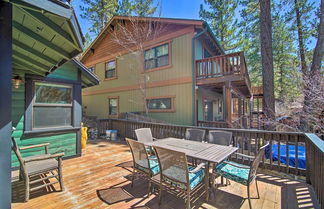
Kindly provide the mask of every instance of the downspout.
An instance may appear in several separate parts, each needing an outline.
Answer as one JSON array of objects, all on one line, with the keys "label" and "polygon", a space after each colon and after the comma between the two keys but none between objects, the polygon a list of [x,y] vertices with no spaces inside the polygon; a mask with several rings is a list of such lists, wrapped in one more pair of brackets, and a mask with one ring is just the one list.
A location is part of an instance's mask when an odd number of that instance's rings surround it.
[{"label": "downspout", "polygon": [[195,86],[196,88],[195,70],[195,40],[205,33],[209,29],[206,27],[205,26],[204,30],[197,34],[193,36],[192,41],[192,111],[194,115],[193,114],[192,123],[193,125],[197,125],[196,122],[197,121],[196,116],[197,115],[196,110],[197,112],[196,103],[196,91]]}]

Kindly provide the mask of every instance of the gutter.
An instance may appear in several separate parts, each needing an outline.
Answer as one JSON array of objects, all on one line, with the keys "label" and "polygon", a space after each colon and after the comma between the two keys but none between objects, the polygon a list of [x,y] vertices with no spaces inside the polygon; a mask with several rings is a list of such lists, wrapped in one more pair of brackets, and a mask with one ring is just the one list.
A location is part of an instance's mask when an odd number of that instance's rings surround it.
[{"label": "gutter", "polygon": [[193,114],[192,123],[194,125],[196,125],[196,106],[196,91],[195,86],[196,88],[195,69],[195,40],[205,33],[208,29],[208,27],[205,27],[205,29],[199,33],[195,35],[194,36],[192,39],[192,111],[194,115]]}]

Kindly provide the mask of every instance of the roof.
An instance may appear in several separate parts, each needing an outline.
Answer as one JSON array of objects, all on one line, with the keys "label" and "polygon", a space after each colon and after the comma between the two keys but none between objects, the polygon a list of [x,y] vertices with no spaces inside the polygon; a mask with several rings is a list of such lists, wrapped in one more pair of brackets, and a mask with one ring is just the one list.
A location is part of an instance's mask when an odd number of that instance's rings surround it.
[{"label": "roof", "polygon": [[84,39],[80,27],[73,9],[67,0],[41,0],[26,0],[12,1],[6,0],[13,4],[13,19],[12,24],[13,32],[12,36],[13,62],[13,69],[16,74],[21,74],[25,73],[38,75],[42,76],[46,75],[73,58],[75,56],[82,52]]},{"label": "roof", "polygon": [[147,17],[127,16],[113,16],[110,20],[105,27],[96,38],[84,52],[80,60],[82,61],[86,58],[87,58],[90,51],[95,48],[99,45],[101,40],[105,37],[105,33],[106,35],[110,24],[114,22],[116,20],[126,20],[131,18],[133,19],[134,18],[140,21],[153,21],[167,23],[178,24],[187,25],[191,25],[201,27],[205,27],[207,28],[207,32],[211,35],[211,37],[216,43],[222,51],[224,53],[223,49],[217,40],[215,36],[209,26],[205,21],[197,19],[193,19],[175,18],[171,18],[151,17]]},{"label": "roof", "polygon": [[98,77],[93,73],[85,66],[80,62],[76,59],[74,57],[71,61],[81,72],[81,78],[83,86],[84,87],[90,87],[96,85],[98,85],[100,81]]}]

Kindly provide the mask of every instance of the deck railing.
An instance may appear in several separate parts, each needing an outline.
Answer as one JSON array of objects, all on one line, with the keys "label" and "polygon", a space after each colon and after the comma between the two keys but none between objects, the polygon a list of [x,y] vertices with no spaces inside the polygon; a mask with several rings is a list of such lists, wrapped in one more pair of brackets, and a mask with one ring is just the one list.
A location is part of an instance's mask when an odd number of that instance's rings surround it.
[{"label": "deck railing", "polygon": [[225,121],[197,121],[197,126],[202,127],[208,127],[223,128],[227,128],[231,127],[231,124],[229,124]]},{"label": "deck railing", "polygon": [[[233,132],[233,146],[239,147],[238,152],[250,155],[255,155],[260,147],[268,141],[270,144],[269,159],[263,158],[261,165],[261,167],[293,175],[305,176],[307,181],[312,184],[316,192],[321,205],[324,206],[324,142],[314,134],[308,134],[297,132],[281,132],[260,130],[248,129],[216,128],[197,127],[206,131],[213,130],[223,130]],[[154,137],[159,138],[171,137],[184,138],[186,129],[193,127],[189,126],[184,126],[164,124],[139,122],[116,119],[100,119],[98,129],[100,134],[104,134],[106,129],[117,129],[120,137],[124,138],[125,137],[136,139],[134,130],[140,128],[146,127],[151,129]],[[279,161],[273,161],[272,146],[274,144],[278,144],[278,156],[281,156],[279,147],[284,144],[294,146],[296,151],[294,156],[295,166],[292,166],[287,163],[291,159],[289,155],[288,146],[286,146],[286,154],[285,159],[287,159],[286,164]],[[306,169],[300,168],[298,166],[298,160],[299,154],[298,150],[300,146],[306,146]],[[239,158],[232,159],[244,164],[249,163]]]},{"label": "deck railing", "polygon": [[216,56],[198,60],[196,60],[196,79],[209,78],[222,76],[229,75],[244,75],[246,72],[246,65],[244,56],[243,52],[235,52],[237,53],[233,53],[224,55]]}]

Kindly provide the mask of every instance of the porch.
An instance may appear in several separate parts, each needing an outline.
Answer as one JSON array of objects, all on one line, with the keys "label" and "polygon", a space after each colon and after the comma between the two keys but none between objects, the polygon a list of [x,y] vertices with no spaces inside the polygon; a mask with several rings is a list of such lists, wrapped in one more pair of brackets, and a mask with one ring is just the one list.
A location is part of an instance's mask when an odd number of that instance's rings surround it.
[{"label": "porch", "polygon": [[[114,142],[103,140],[88,141],[89,142],[81,157],[65,160],[63,167],[63,174],[65,186],[65,192],[56,192],[59,188],[58,184],[42,190],[37,190],[31,194],[30,200],[26,203],[21,203],[24,193],[23,185],[17,181],[13,182],[13,208],[124,208],[159,208],[158,203],[158,196],[154,194],[147,198],[147,181],[143,179],[139,179],[135,180],[134,187],[130,188],[131,163],[132,157],[128,147],[124,142]],[[260,199],[252,199],[252,208],[319,208],[313,188],[308,184],[301,180],[296,180],[261,169],[258,175],[260,194]],[[246,191],[246,187],[231,181],[231,185],[219,187],[214,197],[212,194],[209,202],[205,202],[205,193],[202,193],[192,204],[193,208],[249,208],[248,204]],[[165,192],[163,196],[162,204],[160,208],[185,208],[184,199],[181,197],[175,197]],[[256,198],[256,190],[252,190],[251,196]]]},{"label": "porch", "polygon": [[[225,127],[248,128],[251,126],[249,118],[250,114],[251,105],[249,101],[252,95],[251,85],[245,59],[243,52],[237,52],[229,54],[216,56],[196,60],[195,70],[196,94],[198,98],[198,117],[197,123],[199,126],[212,127],[218,127],[220,128]],[[202,114],[199,108],[202,108]],[[204,117],[208,115],[213,117]],[[202,105],[199,104],[201,100]]]}]

